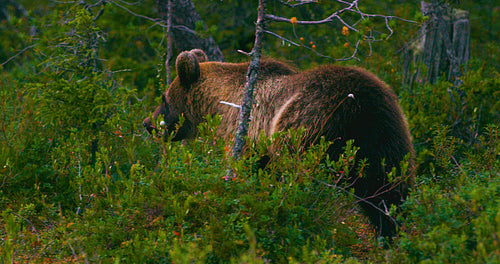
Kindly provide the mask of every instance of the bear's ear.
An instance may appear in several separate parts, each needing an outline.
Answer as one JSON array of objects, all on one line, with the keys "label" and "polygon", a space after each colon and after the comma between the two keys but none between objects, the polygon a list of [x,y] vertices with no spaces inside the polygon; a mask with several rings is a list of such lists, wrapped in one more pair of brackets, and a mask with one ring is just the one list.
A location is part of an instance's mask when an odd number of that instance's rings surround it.
[{"label": "bear's ear", "polygon": [[189,51],[184,51],[177,56],[176,63],[176,67],[177,73],[181,83],[181,85],[188,89],[190,88],[191,84],[197,82],[200,76],[200,70],[199,63],[197,57],[193,52]]},{"label": "bear's ear", "polygon": [[208,57],[203,50],[199,49],[192,49],[190,52],[194,54],[196,57],[199,63],[206,62],[208,61]]}]

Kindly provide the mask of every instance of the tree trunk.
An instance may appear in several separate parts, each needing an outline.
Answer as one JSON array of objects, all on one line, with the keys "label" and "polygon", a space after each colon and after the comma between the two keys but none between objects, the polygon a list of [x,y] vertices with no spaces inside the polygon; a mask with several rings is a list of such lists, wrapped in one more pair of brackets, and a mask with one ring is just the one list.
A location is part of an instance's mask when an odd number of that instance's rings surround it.
[{"label": "tree trunk", "polygon": [[167,42],[167,52],[165,65],[166,71],[165,85],[168,87],[171,83],[171,60],[173,56],[172,45],[173,47],[172,24],[172,0],[166,0],[167,4],[166,24],[167,24],[166,34]]},{"label": "tree trunk", "polygon": [[24,7],[17,1],[13,0],[0,0],[0,21],[6,19],[4,20],[10,21],[10,16],[8,10],[8,6],[12,6],[14,10],[16,15],[22,14],[24,17],[28,17],[28,13]]},{"label": "tree trunk", "polygon": [[210,60],[217,61],[224,61],[223,55],[218,46],[211,36],[204,38],[195,32],[196,24],[201,22],[206,29],[206,26],[200,16],[191,0],[176,0],[172,1],[164,0],[158,0],[158,5],[161,16],[165,18],[168,11],[168,2],[171,2],[171,9],[172,31],[173,41],[178,51],[190,50],[196,48],[204,50]]},{"label": "tree trunk", "polygon": [[421,1],[421,9],[424,16],[428,16],[429,20],[422,25],[421,35],[418,39],[409,44],[404,54],[403,69],[404,74],[403,85],[409,87],[415,82],[423,83],[421,82],[435,83],[442,74],[457,87],[461,84],[459,78],[465,70],[469,57],[470,24],[468,19],[469,13],[465,11],[451,8],[449,5],[438,1],[432,3],[428,3]]},{"label": "tree trunk", "polygon": [[265,0],[259,0],[258,15],[256,26],[256,36],[254,46],[252,52],[251,51],[252,58],[247,72],[246,79],[243,102],[242,102],[237,131],[235,137],[235,141],[233,151],[233,156],[236,160],[240,158],[245,142],[245,137],[247,136],[250,119],[250,115],[253,103],[253,92],[260,70],[260,64],[262,45],[262,40],[264,33]]}]

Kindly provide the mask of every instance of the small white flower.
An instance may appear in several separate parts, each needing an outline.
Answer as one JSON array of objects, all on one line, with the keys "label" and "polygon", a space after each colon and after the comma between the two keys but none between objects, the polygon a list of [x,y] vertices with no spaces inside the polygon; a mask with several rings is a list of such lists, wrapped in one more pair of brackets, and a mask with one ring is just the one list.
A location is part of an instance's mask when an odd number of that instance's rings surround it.
[{"label": "small white flower", "polygon": [[165,121],[161,121],[160,124],[161,127],[164,127],[166,125]]}]

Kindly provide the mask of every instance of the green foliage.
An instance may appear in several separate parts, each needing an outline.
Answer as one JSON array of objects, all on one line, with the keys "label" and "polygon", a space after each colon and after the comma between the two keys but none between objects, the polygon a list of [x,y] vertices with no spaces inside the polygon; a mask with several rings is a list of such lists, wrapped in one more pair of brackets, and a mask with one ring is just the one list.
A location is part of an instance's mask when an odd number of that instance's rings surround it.
[{"label": "green foliage", "polygon": [[[456,162],[452,160],[452,153],[457,160],[469,157],[466,150],[473,149],[477,151],[483,149],[485,137],[481,135],[488,129],[491,133],[491,128],[487,129],[489,124],[497,124],[500,119],[500,110],[498,103],[500,99],[499,88],[499,74],[495,72],[486,74],[482,68],[476,71],[472,70],[462,78],[464,84],[455,89],[451,83],[441,81],[434,85],[424,84],[402,92],[401,96],[406,99],[402,101],[403,106],[407,111],[408,120],[412,129],[411,133],[414,138],[414,142],[419,154],[419,163],[431,165],[431,167],[423,166],[421,168],[435,170],[434,164],[442,168],[453,167]],[[433,164],[428,162],[432,159],[437,159]],[[460,153],[454,152],[457,147]]]},{"label": "green foliage", "polygon": [[401,263],[497,263],[500,258],[498,247],[500,195],[500,142],[498,136],[499,110],[495,109],[498,102],[498,74],[494,72],[487,75],[482,70],[470,71],[463,79],[464,84],[456,89],[446,82],[440,82],[435,85],[424,85],[402,94],[408,102],[409,120],[418,154],[419,173],[417,186],[405,204],[401,221],[405,224],[399,238],[385,261]]},{"label": "green foliage", "polygon": [[[454,262],[467,263],[497,263],[500,259],[500,252],[498,248],[498,240],[500,221],[498,209],[500,205],[500,184],[498,172],[498,160],[496,160],[496,169],[478,172],[477,164],[467,164],[457,165],[450,175],[459,174],[452,178],[421,186],[415,192],[405,205],[407,232],[402,232],[391,260],[400,263],[415,263],[419,262],[438,263],[450,263]],[[494,149],[498,156],[498,140],[493,145],[483,146],[490,151]],[[480,159],[474,159],[477,163]]]},{"label": "green foliage", "polygon": [[[200,125],[200,138],[189,143],[159,142],[163,155],[159,158],[152,149],[156,143],[140,137],[143,147],[135,146],[136,151],[146,154],[143,158],[154,162],[154,166],[145,166],[139,159],[129,167],[119,166],[124,157],[115,156],[118,160],[111,162],[114,156],[110,146],[100,148],[93,164],[84,165],[78,159],[63,170],[69,173],[61,177],[72,179],[68,186],[73,192],[65,198],[74,200],[74,205],[68,209],[52,207],[57,213],[47,220],[50,224],[38,224],[36,229],[43,229],[42,236],[30,236],[21,240],[14,237],[10,240],[18,249],[13,259],[25,260],[29,256],[52,256],[56,258],[72,258],[94,262],[111,262],[116,261],[136,263],[148,259],[151,263],[174,260],[184,262],[225,262],[249,259],[265,261],[270,260],[279,262],[297,260],[313,262],[334,260],[338,262],[345,256],[351,256],[351,251],[358,242],[357,235],[352,226],[366,224],[363,217],[347,219],[344,213],[352,209],[352,197],[347,197],[338,190],[343,186],[324,185],[330,180],[332,168],[346,166],[345,161],[331,162],[325,168],[321,161],[328,145],[324,140],[316,147],[301,154],[292,154],[285,149],[277,153],[278,157],[270,170],[254,170],[256,152],[252,149],[247,152],[247,157],[235,163],[228,158],[227,143],[216,137],[214,125],[220,124],[220,117],[215,118],[207,117],[208,123]],[[27,223],[42,222],[40,211],[35,208],[44,204],[17,208],[3,212],[8,222],[20,218],[18,223],[12,227],[8,224],[5,228],[20,230],[20,234],[27,235],[32,231],[26,229]],[[49,239],[56,239],[51,247],[28,247],[37,240],[42,244]],[[137,137],[129,134],[126,144],[133,144]],[[235,174],[228,176],[226,170],[230,164]],[[53,150],[60,155],[68,155],[66,151]],[[12,251],[6,251],[4,257],[11,257]],[[81,149],[72,149],[82,155],[85,151]],[[348,227],[344,221],[352,221]],[[260,144],[255,149],[266,147]],[[53,199],[47,197],[46,203]],[[292,132],[292,143],[295,136]]]},{"label": "green foliage", "polygon": [[[357,149],[349,143],[341,157],[324,157],[329,143],[318,139],[318,144],[302,152],[302,131],[289,131],[251,143],[240,161],[230,159],[231,142],[222,140],[215,133],[221,117],[206,117],[207,122],[199,126],[200,137],[188,142],[165,142],[147,134],[140,123],[155,105],[156,96],[163,90],[164,31],[112,4],[85,9],[99,1],[85,1],[88,5],[21,0],[30,17],[12,13],[11,20],[0,20],[0,63],[6,62],[0,72],[0,246],[0,262],[35,263],[71,262],[124,263],[268,263],[347,263],[370,262],[393,263],[499,263],[500,209],[499,73],[497,31],[499,9],[486,1],[462,1],[456,6],[468,10],[488,7],[480,14],[472,12],[471,62],[459,88],[441,80],[435,85],[419,84],[410,89],[400,87],[399,59],[393,53],[419,28],[391,21],[396,33],[387,41],[373,44],[373,54],[359,63],[377,73],[397,91],[407,116],[417,153],[416,183],[400,214],[394,213],[402,225],[398,235],[387,249],[381,248],[365,218],[356,206],[349,187],[338,181],[350,171]],[[250,1],[194,1],[209,28],[198,33],[213,35],[229,61],[239,60],[234,50],[250,50],[253,42],[255,7]],[[341,25],[324,27],[296,27],[295,32],[305,45],[316,45],[318,50],[337,57],[349,54],[351,48],[343,45],[356,34],[342,35]],[[281,41],[268,38],[266,54],[291,60],[306,69],[328,61],[300,48],[283,46]],[[404,1],[359,1],[360,8],[366,11],[414,18],[420,23],[425,21],[414,2]],[[267,6],[273,14],[305,19],[321,19],[337,6],[334,2],[321,1],[304,9],[290,9],[274,4]],[[153,0],[129,7],[137,13],[156,17]],[[271,162],[264,170],[255,164],[271,149],[274,154]],[[271,29],[284,34],[294,34],[291,24],[274,24]],[[382,25],[375,19],[365,19],[358,24],[369,30]]]}]

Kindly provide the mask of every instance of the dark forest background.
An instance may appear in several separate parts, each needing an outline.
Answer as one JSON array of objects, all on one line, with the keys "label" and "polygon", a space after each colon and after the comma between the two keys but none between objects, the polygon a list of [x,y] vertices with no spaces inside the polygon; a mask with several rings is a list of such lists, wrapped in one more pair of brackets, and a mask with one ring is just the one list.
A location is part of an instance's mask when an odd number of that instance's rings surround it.
[{"label": "dark forest background", "polygon": [[[470,50],[467,64],[460,65],[460,75],[452,78],[444,71],[434,82],[419,77],[408,83],[408,74],[427,71],[426,63],[408,59],[408,50],[413,53],[423,25],[431,18],[422,14],[419,1],[359,1],[360,12],[393,16],[413,21],[391,20],[392,35],[387,34],[385,21],[377,19],[362,21],[354,14],[344,16],[345,21],[365,32],[377,32],[379,41],[370,44],[364,40],[356,49],[356,40],[363,40],[363,34],[345,30],[340,22],[306,26],[292,23],[270,22],[267,29],[299,46],[268,34],[264,38],[263,56],[286,60],[303,70],[327,63],[358,65],[375,73],[396,91],[409,123],[417,156],[416,183],[401,210],[392,209],[390,214],[402,224],[393,241],[377,237],[347,188],[317,183],[332,182],[331,168],[347,170],[353,165],[334,156],[328,165],[323,164],[326,142],[304,153],[294,154],[283,149],[278,160],[265,170],[256,169],[257,156],[266,146],[267,138],[250,144],[242,159],[234,162],[228,153],[232,143],[216,138],[214,131],[221,117],[207,117],[207,123],[199,127],[200,137],[190,142],[164,142],[148,134],[141,123],[161,102],[160,96],[169,81],[168,68],[175,77],[175,56],[184,49],[204,48],[212,59],[236,62],[250,60],[237,50],[250,51],[254,44],[258,1],[216,0],[172,1],[172,50],[168,49],[168,0],[125,1],[119,0],[52,1],[48,0],[0,0],[0,263],[11,263],[356,263],[500,263],[500,129],[500,3],[496,1],[433,1],[469,12],[470,32]],[[346,5],[322,0],[317,3],[291,8],[278,1],[268,1],[267,12],[274,15],[301,20],[320,20]],[[347,146],[343,157],[355,156],[355,150]],[[225,173],[230,166],[236,176],[229,179]],[[355,52],[357,59],[337,60],[351,56]],[[170,53],[170,68],[165,64]],[[292,131],[292,138],[301,132]]]}]

